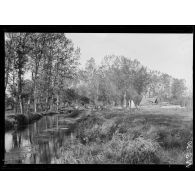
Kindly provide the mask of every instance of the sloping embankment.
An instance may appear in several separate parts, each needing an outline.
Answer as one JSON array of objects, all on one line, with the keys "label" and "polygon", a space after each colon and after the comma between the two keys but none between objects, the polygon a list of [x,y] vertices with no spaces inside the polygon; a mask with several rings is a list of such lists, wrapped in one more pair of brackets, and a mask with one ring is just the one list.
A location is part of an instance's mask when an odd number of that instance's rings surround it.
[{"label": "sloping embankment", "polygon": [[14,114],[6,115],[5,118],[5,129],[6,131],[11,129],[15,127],[13,126],[24,126],[33,122],[40,119],[42,117],[46,115],[49,115],[58,114],[54,112],[48,112],[46,113],[38,113],[22,114]]},{"label": "sloping embankment", "polygon": [[[48,112],[37,113],[23,114],[14,114],[6,115],[5,118],[5,129],[6,131],[11,129],[15,127],[13,126],[24,126],[33,122],[40,119],[41,117],[46,116],[52,115],[54,114],[58,114],[58,112],[54,112],[50,111]],[[83,116],[82,111],[78,110],[70,110],[70,113],[68,109],[67,112],[68,113],[64,113],[68,116],[66,117],[75,118],[75,122],[84,116],[86,115],[84,114]],[[76,117],[79,117],[77,118]]]},{"label": "sloping embankment", "polygon": [[148,113],[129,114],[125,112],[116,112],[100,113],[96,112],[81,119],[77,124],[78,133],[75,139],[61,148],[63,154],[60,158],[56,160],[56,163],[75,164],[154,164],[185,164],[186,160],[186,147],[190,140],[192,139],[193,127],[192,121],[182,121],[183,117],[167,114],[167,115],[159,113],[158,114]]}]

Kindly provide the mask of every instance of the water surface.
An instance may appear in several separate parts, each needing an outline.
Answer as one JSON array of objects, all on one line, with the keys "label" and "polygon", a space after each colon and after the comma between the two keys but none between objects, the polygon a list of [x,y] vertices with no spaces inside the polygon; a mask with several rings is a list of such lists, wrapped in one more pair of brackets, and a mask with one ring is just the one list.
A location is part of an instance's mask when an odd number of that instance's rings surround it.
[{"label": "water surface", "polygon": [[14,129],[5,133],[5,164],[50,164],[55,163],[56,159],[59,159],[62,154],[60,148],[68,142],[69,142],[76,137],[77,132],[75,129],[75,124],[72,122],[67,120],[64,115],[54,115],[52,116],[45,116],[36,122],[25,127],[15,130]]}]

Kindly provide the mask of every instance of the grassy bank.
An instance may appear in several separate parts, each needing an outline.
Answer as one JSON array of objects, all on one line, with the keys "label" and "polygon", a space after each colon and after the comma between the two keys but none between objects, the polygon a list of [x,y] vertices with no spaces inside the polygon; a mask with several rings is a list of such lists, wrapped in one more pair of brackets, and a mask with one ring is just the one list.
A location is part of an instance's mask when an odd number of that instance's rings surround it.
[{"label": "grassy bank", "polygon": [[125,111],[115,112],[111,111],[106,113],[97,113],[80,122],[77,127],[80,131],[77,137],[69,143],[62,147],[63,154],[61,158],[56,159],[56,163],[91,164],[97,163],[98,164],[177,164],[185,164],[186,160],[185,157],[187,144],[192,138],[193,127],[192,124],[192,119],[183,117],[179,111],[166,112],[162,110],[155,113],[151,112],[130,113]]},{"label": "grassy bank", "polygon": [[5,115],[5,130],[9,130],[13,128],[15,127],[13,126],[24,126],[33,122],[40,119],[43,116],[48,115],[52,115],[57,113],[55,112],[45,112],[41,113],[37,113],[21,114],[11,114]]}]

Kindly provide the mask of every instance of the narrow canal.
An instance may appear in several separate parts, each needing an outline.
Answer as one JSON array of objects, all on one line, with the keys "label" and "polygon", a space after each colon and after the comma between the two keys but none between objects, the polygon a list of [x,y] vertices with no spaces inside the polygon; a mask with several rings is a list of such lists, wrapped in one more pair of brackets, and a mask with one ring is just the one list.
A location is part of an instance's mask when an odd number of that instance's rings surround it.
[{"label": "narrow canal", "polygon": [[76,125],[70,121],[68,122],[64,115],[45,116],[36,122],[25,127],[20,129],[14,130],[14,129],[5,133],[5,164],[51,164],[56,162],[56,159],[60,158],[61,154],[61,147],[68,142],[74,139],[78,133],[75,129]]}]

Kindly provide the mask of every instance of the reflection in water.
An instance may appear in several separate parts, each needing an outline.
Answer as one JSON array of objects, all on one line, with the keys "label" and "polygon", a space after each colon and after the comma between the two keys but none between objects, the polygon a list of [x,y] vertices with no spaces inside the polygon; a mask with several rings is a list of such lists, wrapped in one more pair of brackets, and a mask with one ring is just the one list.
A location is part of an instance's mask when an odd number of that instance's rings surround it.
[{"label": "reflection in water", "polygon": [[12,148],[13,138],[13,137],[12,133],[6,133],[5,136],[5,148],[8,153]]},{"label": "reflection in water", "polygon": [[16,131],[10,131],[5,134],[5,163],[10,164],[10,163],[17,164],[48,164],[52,163],[55,159],[59,159],[60,155],[60,148],[67,142],[72,142],[75,136],[76,130],[74,133],[74,126],[70,126],[64,121],[65,117],[62,115],[56,115],[52,116],[46,116],[41,119],[33,124],[28,125],[25,129],[20,129]]}]

